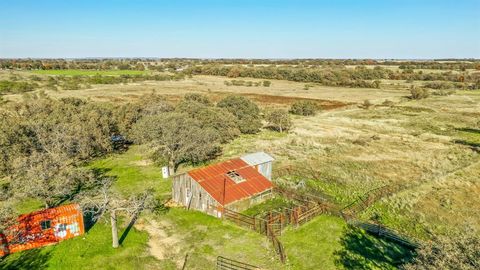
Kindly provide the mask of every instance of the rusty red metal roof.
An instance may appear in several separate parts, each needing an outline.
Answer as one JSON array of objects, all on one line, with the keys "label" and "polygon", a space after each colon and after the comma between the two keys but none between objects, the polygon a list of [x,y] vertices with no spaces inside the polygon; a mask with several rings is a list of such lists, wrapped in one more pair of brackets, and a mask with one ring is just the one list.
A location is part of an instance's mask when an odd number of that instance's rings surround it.
[{"label": "rusty red metal roof", "polygon": [[[190,171],[187,173],[204,188],[216,201],[225,206],[229,204],[252,196],[263,192],[272,188],[273,187],[272,183],[255,169],[255,167],[251,166],[239,158],[235,158],[224,162],[214,164],[201,168]],[[236,171],[245,181],[236,184],[231,178],[226,175],[230,171]]]},{"label": "rusty red metal roof", "polygon": [[0,257],[12,253],[53,244],[80,235],[84,233],[84,229],[83,215],[79,204],[71,204],[38,211],[22,215],[17,218],[17,222],[0,233]]}]

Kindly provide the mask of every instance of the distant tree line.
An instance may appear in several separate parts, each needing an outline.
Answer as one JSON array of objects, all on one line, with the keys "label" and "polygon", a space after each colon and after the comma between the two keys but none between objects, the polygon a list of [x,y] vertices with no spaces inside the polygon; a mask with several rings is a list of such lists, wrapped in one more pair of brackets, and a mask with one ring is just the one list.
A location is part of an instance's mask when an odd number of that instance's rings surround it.
[{"label": "distant tree line", "polygon": [[323,85],[336,86],[357,87],[378,88],[381,82],[373,80],[387,78],[386,69],[338,69],[312,69],[302,68],[280,67],[255,67],[233,66],[209,65],[203,66],[197,66],[187,69],[185,73],[196,75],[204,75],[225,76],[233,78],[242,77],[247,77],[263,79],[270,79],[287,80],[301,82],[315,82]]},{"label": "distant tree line", "polygon": [[112,69],[129,70],[175,70],[180,68],[211,64],[224,65],[244,65],[249,66],[258,65],[308,67],[322,67],[365,66],[373,66],[377,65],[392,66],[398,66],[402,69],[421,69],[454,70],[463,71],[469,69],[473,69],[480,70],[480,61],[475,59],[450,59],[428,60],[409,61],[389,60],[359,59],[206,59],[184,58],[164,58],[160,59],[154,58],[126,58],[124,59],[0,59],[0,69],[46,70],[73,69],[106,70]]},{"label": "distant tree line", "polygon": [[113,76],[99,75],[99,74],[92,76],[81,75],[69,76],[51,76],[44,78],[34,75],[30,77],[31,82],[25,81],[17,81],[18,79],[14,77],[10,80],[0,80],[0,95],[7,94],[22,93],[31,91],[43,87],[47,89],[56,90],[60,88],[64,90],[76,90],[84,88],[90,88],[91,85],[96,84],[112,84],[129,83],[149,80],[162,81],[176,81],[184,79],[185,76],[181,73],[176,73],[171,75],[167,74],[141,75],[127,75]]},{"label": "distant tree line", "polygon": [[252,81],[238,80],[233,80],[229,81],[224,81],[224,84],[228,86],[244,86],[249,87],[254,86],[258,87],[259,86],[270,87],[271,83],[271,82],[266,80],[262,81],[258,81],[256,82]]},{"label": "distant tree line", "polygon": [[480,73],[469,74],[458,74],[451,72],[433,73],[415,72],[410,70],[406,71],[395,71],[378,66],[371,68],[366,68],[362,66],[358,66],[355,68],[309,68],[287,67],[273,67],[269,66],[265,67],[252,67],[237,65],[233,66],[217,65],[203,65],[199,66],[195,66],[185,70],[186,73],[196,75],[205,75],[224,76],[233,78],[242,77],[247,77],[265,79],[273,79],[286,80],[300,82],[311,82],[329,86],[359,87],[372,88],[380,88],[380,80],[385,79],[395,80],[444,81],[463,83],[457,85],[463,88],[477,89],[480,81]]}]

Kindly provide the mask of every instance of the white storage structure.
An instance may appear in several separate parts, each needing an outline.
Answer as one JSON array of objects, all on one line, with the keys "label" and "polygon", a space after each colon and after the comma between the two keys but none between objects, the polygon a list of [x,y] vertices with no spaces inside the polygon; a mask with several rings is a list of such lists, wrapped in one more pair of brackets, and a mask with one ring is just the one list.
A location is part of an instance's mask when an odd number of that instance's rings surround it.
[{"label": "white storage structure", "polygon": [[245,155],[239,158],[251,166],[253,166],[264,176],[269,180],[271,181],[272,177],[272,164],[274,160],[274,158],[266,153],[264,152],[255,152],[257,153],[253,153]]}]

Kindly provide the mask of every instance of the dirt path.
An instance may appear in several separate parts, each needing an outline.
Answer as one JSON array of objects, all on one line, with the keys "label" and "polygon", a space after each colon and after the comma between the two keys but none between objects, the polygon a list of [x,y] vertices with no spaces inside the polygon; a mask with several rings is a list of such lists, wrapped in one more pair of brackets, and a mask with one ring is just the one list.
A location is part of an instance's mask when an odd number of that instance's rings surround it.
[{"label": "dirt path", "polygon": [[140,230],[146,231],[149,235],[148,245],[150,254],[154,257],[159,260],[165,260],[169,259],[173,261],[180,267],[184,263],[180,255],[180,248],[178,243],[182,241],[181,236],[173,234],[169,234],[173,227],[173,225],[166,221],[159,222],[151,219],[147,220],[143,219],[139,220],[135,227]]}]

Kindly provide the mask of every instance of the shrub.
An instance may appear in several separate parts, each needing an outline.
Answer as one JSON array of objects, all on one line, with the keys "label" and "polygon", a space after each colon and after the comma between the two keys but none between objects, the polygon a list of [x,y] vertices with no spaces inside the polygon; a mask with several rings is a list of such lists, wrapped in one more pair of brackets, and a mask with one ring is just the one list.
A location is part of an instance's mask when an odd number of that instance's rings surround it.
[{"label": "shrub", "polygon": [[0,95],[2,92],[9,93],[21,93],[30,91],[34,90],[34,89],[39,86],[35,83],[21,82],[10,81],[6,80],[2,80],[1,82],[0,80]]},{"label": "shrub", "polygon": [[429,97],[430,93],[428,89],[422,88],[420,88],[412,86],[410,90],[411,94],[411,98],[416,100],[423,99]]},{"label": "shrub", "polygon": [[317,107],[315,103],[311,101],[297,101],[292,104],[290,109],[289,112],[293,114],[307,116],[315,115],[316,111],[317,111]]},{"label": "shrub", "polygon": [[369,101],[371,100],[364,100],[363,104],[360,106],[365,109],[369,109],[374,105]]},{"label": "shrub", "polygon": [[243,133],[249,133],[247,134],[257,133],[262,125],[260,121],[259,110],[258,106],[250,100],[244,97],[235,95],[230,95],[218,102],[217,107],[224,108],[235,116],[238,120],[240,131]]},{"label": "shrub", "polygon": [[196,93],[185,94],[184,99],[186,101],[193,101],[198,102],[205,105],[209,106],[212,105],[212,104],[208,97],[204,95]]},{"label": "shrub", "polygon": [[241,132],[241,133],[248,134],[254,134],[259,132],[261,127],[262,127],[262,124],[259,117],[257,116],[249,115],[239,120],[238,121],[239,128]]},{"label": "shrub", "polygon": [[447,96],[451,95],[455,93],[455,90],[436,90],[438,91],[433,91],[432,93],[433,95],[442,96]]},{"label": "shrub", "polygon": [[303,89],[306,90],[308,90],[315,85],[312,84],[305,84]]},{"label": "shrub", "polygon": [[281,132],[287,131],[291,128],[292,124],[291,118],[290,117],[287,111],[282,109],[277,109],[268,113],[266,119],[268,122],[269,128]]},{"label": "shrub", "polygon": [[263,86],[266,87],[270,87],[271,86],[271,82],[267,80],[263,81]]},{"label": "shrub", "polygon": [[387,99],[382,103],[382,105],[387,106],[389,106],[390,107],[395,105],[394,102],[391,101]]},{"label": "shrub", "polygon": [[207,128],[215,130],[221,141],[223,143],[229,142],[240,134],[240,130],[238,126],[238,121],[233,114],[223,108],[215,107],[205,107],[198,111],[194,116],[200,123],[201,128]]},{"label": "shrub", "polygon": [[450,89],[455,87],[455,85],[453,83],[449,82],[429,82],[422,85],[426,88],[437,89]]},{"label": "shrub", "polygon": [[232,85],[237,86],[242,86],[246,83],[245,82],[244,80],[233,80],[231,81]]}]

